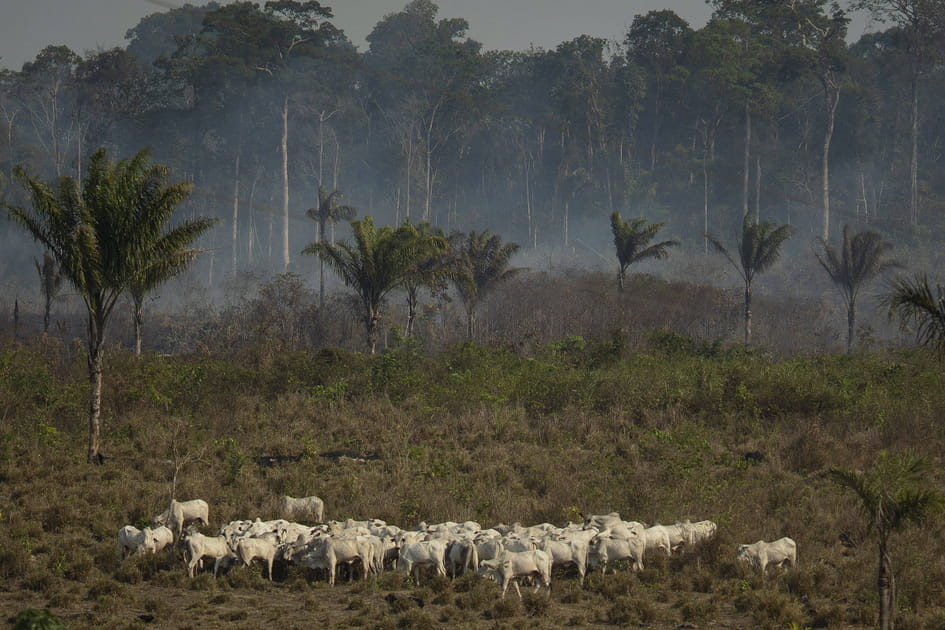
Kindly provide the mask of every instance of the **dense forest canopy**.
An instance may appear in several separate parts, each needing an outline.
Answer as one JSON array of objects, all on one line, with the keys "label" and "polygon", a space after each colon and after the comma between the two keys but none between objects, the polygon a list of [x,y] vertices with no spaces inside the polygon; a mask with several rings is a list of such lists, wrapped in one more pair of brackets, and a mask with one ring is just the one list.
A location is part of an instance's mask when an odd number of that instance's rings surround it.
[{"label": "dense forest canopy", "polygon": [[[811,257],[811,243],[837,240],[844,224],[880,231],[908,251],[915,266],[930,265],[941,248],[945,218],[945,5],[927,0],[853,0],[842,5],[824,0],[712,0],[712,18],[696,30],[670,10],[635,15],[622,42],[578,35],[552,49],[484,50],[463,18],[441,19],[432,0],[414,0],[377,21],[362,52],[332,22],[334,9],[314,1],[281,0],[181,7],[151,14],[127,32],[127,47],[90,52],[84,58],[64,46],[48,46],[19,71],[0,70],[0,183],[7,203],[22,203],[23,191],[10,179],[17,164],[41,178],[82,177],[88,158],[99,146],[120,157],[145,148],[196,190],[182,214],[223,219],[199,244],[209,253],[193,271],[206,286],[241,272],[312,274],[314,260],[299,254],[319,233],[309,209],[319,204],[318,189],[343,192],[345,203],[382,226],[422,220],[448,230],[489,230],[522,245],[522,255],[540,250],[563,261],[583,257],[613,269],[609,217],[615,212],[665,224],[664,233],[689,254],[710,253],[704,234],[735,234],[745,214],[794,228],[793,254]],[[36,283],[24,258],[42,256],[25,235],[4,223],[1,269],[7,289]],[[883,29],[847,43],[846,30],[850,11],[868,11]],[[331,235],[347,233],[347,222],[330,225]]]}]

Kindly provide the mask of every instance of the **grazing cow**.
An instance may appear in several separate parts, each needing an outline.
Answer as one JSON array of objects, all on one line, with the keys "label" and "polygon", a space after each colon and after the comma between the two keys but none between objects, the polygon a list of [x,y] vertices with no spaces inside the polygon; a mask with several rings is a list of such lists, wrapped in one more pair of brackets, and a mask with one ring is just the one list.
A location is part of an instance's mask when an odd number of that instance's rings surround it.
[{"label": "grazing cow", "polygon": [[272,581],[272,566],[277,553],[277,547],[270,538],[258,537],[260,538],[251,538],[245,537],[238,540],[236,546],[236,554],[239,558],[247,567],[251,566],[252,562],[257,559],[261,560],[267,569],[267,575],[270,582]]},{"label": "grazing cow", "polygon": [[204,557],[214,558],[214,577],[217,577],[219,567],[224,560],[236,558],[228,543],[227,539],[223,536],[208,537],[189,528],[184,540],[189,557],[188,568],[188,574],[190,578],[195,578],[198,565]]},{"label": "grazing cow", "polygon": [[622,560],[630,560],[634,571],[643,571],[643,559],[645,551],[645,543],[641,537],[633,537],[626,539],[622,539],[599,535],[591,541],[588,551],[588,562],[593,566],[600,566],[604,575],[608,564]]},{"label": "grazing cow", "polygon": [[[673,549],[673,544],[671,538],[671,531],[669,527],[660,525],[654,525],[643,530],[643,539],[645,543],[647,552],[660,551],[669,556]],[[682,545],[682,537],[680,532],[673,532],[673,539],[678,539],[679,544]]]},{"label": "grazing cow", "polygon": [[311,496],[299,498],[294,498],[290,496],[282,496],[280,503],[280,511],[283,518],[291,520],[294,519],[310,519],[316,522],[322,522],[324,514],[324,504],[323,500],[316,496]]},{"label": "grazing cow", "polygon": [[552,556],[544,551],[538,550],[515,552],[505,551],[494,559],[481,561],[479,567],[478,574],[482,577],[492,578],[502,586],[502,598],[506,593],[510,582],[514,582],[517,593],[521,599],[521,594],[518,582],[523,577],[537,576],[541,584],[536,584],[536,590],[542,584],[550,593],[551,583]]},{"label": "grazing cow", "polygon": [[599,530],[603,530],[616,525],[623,523],[619,513],[615,512],[604,515],[590,515],[584,517],[583,528],[586,529],[595,528]]},{"label": "grazing cow", "polygon": [[160,526],[151,530],[154,543],[154,553],[158,552],[166,548],[171,552],[173,551],[174,534],[167,526]]},{"label": "grazing cow", "polygon": [[445,561],[446,557],[447,541],[442,539],[433,539],[406,544],[401,547],[398,554],[397,568],[408,576],[413,572],[415,580],[419,585],[419,567],[423,565],[432,565],[437,575],[446,577]]},{"label": "grazing cow", "polygon": [[762,575],[765,575],[766,569],[769,565],[776,565],[782,568],[795,567],[797,562],[796,557],[796,542],[790,538],[784,537],[773,542],[758,541],[752,544],[739,544],[737,550],[737,559],[749,563],[754,567],[761,570]]},{"label": "grazing cow", "polygon": [[123,561],[130,553],[140,553],[149,552],[153,553],[155,549],[155,544],[152,530],[147,528],[140,530],[130,525],[126,525],[119,530],[117,535],[119,544],[120,559]]},{"label": "grazing cow", "polygon": [[156,524],[168,526],[179,539],[185,526],[194,522],[199,522],[205,526],[209,524],[209,508],[207,502],[200,499],[179,502],[172,499],[168,508],[162,513],[151,520]]},{"label": "grazing cow", "polygon": [[539,542],[539,549],[551,555],[553,566],[575,566],[580,577],[580,584],[583,585],[586,572],[589,545],[586,541],[578,539],[560,540],[545,539]]},{"label": "grazing cow", "polygon": [[451,577],[454,578],[457,574],[456,567],[460,566],[464,575],[469,570],[477,570],[479,562],[477,546],[474,540],[462,538],[464,539],[455,539],[448,542],[447,553]]},{"label": "grazing cow", "polygon": [[693,547],[714,537],[717,531],[717,524],[709,520],[700,521],[693,523],[687,520],[681,523],[677,523],[677,526],[681,528],[684,540],[684,544],[689,547]]}]

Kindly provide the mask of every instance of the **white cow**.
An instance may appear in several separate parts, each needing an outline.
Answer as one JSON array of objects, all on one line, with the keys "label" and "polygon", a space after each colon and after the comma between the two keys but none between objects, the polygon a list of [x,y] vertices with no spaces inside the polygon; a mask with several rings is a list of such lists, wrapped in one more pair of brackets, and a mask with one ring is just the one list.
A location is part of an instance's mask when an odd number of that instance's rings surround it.
[{"label": "white cow", "polygon": [[768,565],[776,565],[782,568],[795,567],[797,562],[795,541],[788,537],[784,537],[773,542],[758,541],[752,544],[739,544],[737,550],[737,559],[749,563],[754,567],[760,569],[764,576]]},{"label": "white cow", "polygon": [[523,577],[537,576],[541,584],[536,584],[536,589],[542,584],[550,593],[551,583],[552,556],[544,551],[538,550],[531,551],[513,552],[505,551],[496,558],[491,560],[484,560],[480,562],[478,573],[481,577],[491,578],[502,586],[502,596],[505,596],[510,582],[514,582],[516,590],[521,599],[521,594],[518,582]]},{"label": "white cow", "polygon": [[270,582],[272,581],[272,568],[275,557],[277,553],[277,548],[271,538],[263,537],[253,538],[245,537],[239,539],[236,544],[236,554],[247,567],[251,566],[252,562],[257,559],[261,560],[265,565],[267,569],[267,575]]},{"label": "white cow", "polygon": [[586,541],[576,538],[565,540],[544,539],[538,543],[539,549],[551,555],[553,566],[565,566],[574,565],[580,577],[580,582],[583,586],[586,570],[589,546]]},{"label": "white cow", "polygon": [[168,526],[179,539],[185,526],[194,522],[199,522],[204,525],[209,525],[209,507],[205,500],[197,499],[180,502],[172,499],[168,509],[152,519],[154,524]]},{"label": "white cow", "polygon": [[589,515],[584,517],[583,525],[584,529],[595,528],[599,530],[604,530],[611,526],[618,525],[623,522],[618,512],[613,512],[603,515]]},{"label": "white cow", "polygon": [[445,563],[447,546],[447,541],[442,539],[433,539],[406,544],[401,547],[398,554],[397,569],[408,575],[413,572],[415,580],[419,585],[419,567],[425,565],[432,565],[437,575],[445,577],[446,573]]},{"label": "white cow", "polygon": [[677,524],[682,530],[686,545],[691,547],[706,541],[714,537],[717,531],[717,524],[710,520],[705,520],[694,523],[688,520]]},{"label": "white cow", "polygon": [[155,549],[155,544],[152,530],[147,528],[140,530],[135,527],[130,525],[126,525],[119,530],[117,535],[119,546],[120,557],[122,561],[131,553],[140,553],[149,552],[153,553]]},{"label": "white cow", "polygon": [[626,539],[613,538],[608,536],[599,535],[591,541],[588,550],[588,562],[593,566],[598,566],[602,567],[602,573],[606,573],[607,564],[623,560],[630,560],[634,571],[643,571],[643,559],[645,551],[645,543],[641,537],[633,537]]},{"label": "white cow", "polygon": [[362,578],[366,579],[372,568],[374,552],[371,542],[360,536],[341,537],[331,536],[319,536],[302,548],[286,552],[287,559],[293,558],[301,554],[300,562],[304,565],[316,569],[323,568],[327,570],[329,575],[329,585],[334,587],[338,564],[347,564],[352,565],[356,561],[361,561],[365,571]]},{"label": "white cow", "polygon": [[465,538],[459,538],[448,542],[447,553],[451,577],[455,578],[457,574],[456,567],[461,567],[461,571],[464,575],[468,570],[477,570],[479,562],[477,545],[473,539]]},{"label": "white cow", "polygon": [[166,548],[170,551],[173,549],[174,535],[170,528],[163,526],[158,527],[150,530],[154,541],[154,553],[158,552]]},{"label": "white cow", "polygon": [[311,496],[299,498],[294,498],[290,496],[282,496],[280,503],[280,511],[284,519],[310,519],[316,522],[322,522],[324,515],[324,504],[323,500],[316,496]]},{"label": "white cow", "polygon": [[191,578],[195,577],[198,565],[204,557],[214,558],[214,577],[217,577],[219,567],[224,560],[236,558],[228,543],[227,539],[223,536],[208,537],[195,531],[191,527],[184,539],[189,558],[188,567],[188,573]]}]

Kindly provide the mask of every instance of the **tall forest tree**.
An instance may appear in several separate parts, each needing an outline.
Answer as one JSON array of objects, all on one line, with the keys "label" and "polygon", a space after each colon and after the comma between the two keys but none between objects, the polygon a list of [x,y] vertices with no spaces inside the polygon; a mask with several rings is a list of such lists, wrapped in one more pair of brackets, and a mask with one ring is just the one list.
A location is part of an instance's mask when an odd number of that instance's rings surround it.
[{"label": "tall forest tree", "polygon": [[937,0],[852,0],[851,4],[854,8],[866,10],[875,18],[884,23],[893,22],[902,37],[901,44],[907,55],[907,70],[910,89],[910,189],[909,216],[912,224],[917,225],[920,208],[918,170],[920,125],[919,102],[921,79],[928,73],[945,57],[945,4]]},{"label": "tall forest tree", "polygon": [[27,208],[6,205],[10,215],[51,253],[64,276],[84,300],[88,316],[88,362],[90,389],[88,462],[102,463],[104,458],[101,452],[101,403],[106,333],[117,301],[136,281],[156,275],[170,277],[172,270],[180,271],[197,253],[187,248],[191,242],[212,225],[211,219],[189,219],[169,228],[168,223],[179,204],[187,198],[192,187],[186,183],[168,183],[168,168],[151,162],[147,150],[113,164],[103,150],[98,150],[89,160],[88,174],[82,184],[70,177],[59,177],[51,186],[31,176],[23,168],[17,169],[17,176],[29,192],[33,204]]}]

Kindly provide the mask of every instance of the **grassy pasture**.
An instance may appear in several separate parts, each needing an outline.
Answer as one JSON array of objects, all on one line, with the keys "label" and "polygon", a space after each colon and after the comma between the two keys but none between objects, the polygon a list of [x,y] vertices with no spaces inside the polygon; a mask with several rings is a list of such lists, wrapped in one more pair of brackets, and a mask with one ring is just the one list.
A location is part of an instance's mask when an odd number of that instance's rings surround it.
[{"label": "grassy pasture", "polygon": [[[940,366],[924,355],[892,352],[774,358],[762,352],[708,344],[669,333],[654,333],[630,351],[617,339],[592,342],[573,336],[543,346],[526,358],[508,349],[459,343],[433,355],[406,342],[374,358],[342,350],[281,353],[263,365],[221,356],[147,356],[139,361],[117,348],[109,357],[105,391],[105,466],[84,464],[86,381],[82,352],[51,339],[0,345],[0,607],[8,617],[29,606],[48,608],[73,628],[206,627],[313,626],[381,628],[623,626],[674,628],[680,626],[870,628],[876,612],[874,545],[849,498],[822,475],[829,466],[866,467],[881,448],[922,453],[941,466],[945,411],[945,384]],[[447,520],[565,524],[582,513],[612,511],[647,523],[709,518],[720,524],[719,537],[706,547],[669,559],[648,556],[643,574],[592,575],[582,590],[573,576],[556,574],[552,594],[499,599],[497,586],[474,578],[411,585],[397,574],[329,589],[296,566],[270,585],[257,567],[189,580],[182,562],[161,556],[118,561],[116,531],[124,524],[142,525],[165,506],[175,468],[179,469],[177,497],[208,500],[212,526],[237,518],[275,518],[278,496],[317,494],[325,500],[328,519],[378,517],[404,527]],[[941,526],[936,522],[895,538],[901,628],[940,628],[945,620],[945,571]],[[735,544],[786,535],[798,541],[799,570],[762,578],[734,561]],[[301,460],[268,467],[256,465],[255,456],[302,454]],[[320,457],[337,449],[366,456],[364,461]],[[838,544],[841,532],[860,544],[852,549]],[[764,454],[760,464],[743,458],[750,450]]]}]

